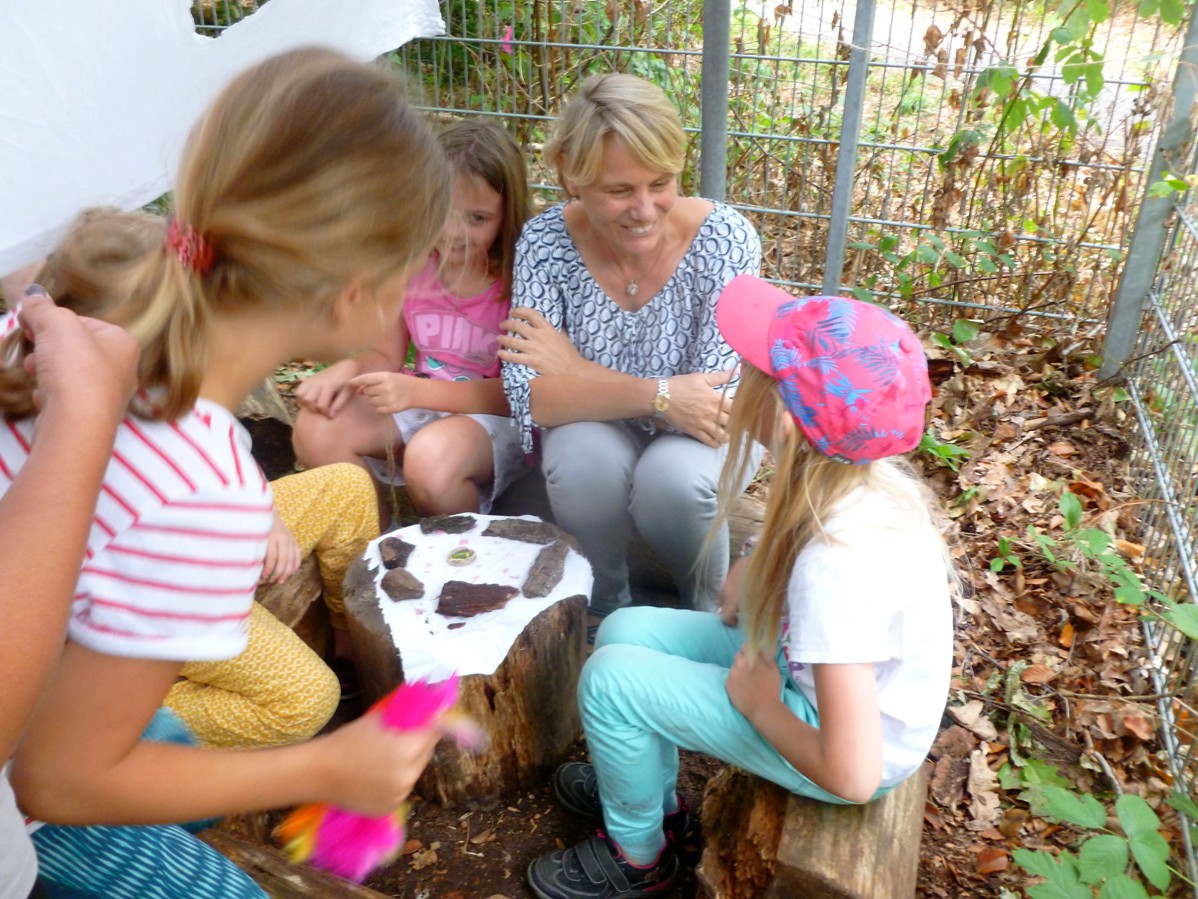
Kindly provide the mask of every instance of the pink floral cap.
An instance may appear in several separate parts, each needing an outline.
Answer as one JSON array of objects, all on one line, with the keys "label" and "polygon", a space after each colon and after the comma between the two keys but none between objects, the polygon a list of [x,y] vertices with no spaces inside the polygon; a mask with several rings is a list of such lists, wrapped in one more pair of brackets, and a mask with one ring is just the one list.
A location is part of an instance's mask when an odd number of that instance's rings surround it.
[{"label": "pink floral cap", "polygon": [[882,307],[849,298],[820,296],[798,299],[756,277],[741,274],[724,288],[716,306],[717,325],[730,346],[746,360],[778,381],[784,403],[809,443],[822,454],[844,464],[863,464],[916,448],[925,430],[925,411],[931,397],[926,358],[919,341],[906,323]]}]

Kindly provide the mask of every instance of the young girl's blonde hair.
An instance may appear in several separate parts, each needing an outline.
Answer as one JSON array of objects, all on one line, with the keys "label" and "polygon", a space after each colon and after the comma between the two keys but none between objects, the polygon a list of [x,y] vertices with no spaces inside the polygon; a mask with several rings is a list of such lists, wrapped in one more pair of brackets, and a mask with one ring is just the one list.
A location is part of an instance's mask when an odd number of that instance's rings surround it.
[{"label": "young girl's blonde hair", "polygon": [[[190,266],[160,241],[133,262],[113,272],[113,289],[123,301],[103,317],[126,328],[141,344],[140,379],[142,388],[158,388],[154,398],[163,418],[176,418],[193,406],[207,362],[210,325],[216,316],[253,307],[282,311],[329,306],[354,278],[364,278],[368,287],[379,285],[424,258],[443,223],[448,204],[449,170],[431,129],[407,102],[401,81],[382,68],[361,64],[336,52],[310,48],[283,53],[249,69],[223,89],[190,135],[180,166],[174,197],[174,217],[211,248],[211,266]],[[30,388],[20,359],[7,356],[0,400],[7,415],[23,414],[18,397]]]},{"label": "young girl's blonde hair", "polygon": [[788,414],[775,380],[747,362],[742,362],[742,373],[729,421],[729,452],[719,481],[718,506],[720,510],[711,533],[715,533],[723,524],[748,475],[753,443],[765,430],[774,436],[774,475],[770,485],[764,521],[758,543],[743,572],[740,587],[740,619],[747,636],[747,648],[774,655],[790,579],[798,554],[813,538],[832,539],[822,529],[836,505],[857,488],[867,484],[883,490],[910,509],[912,529],[922,522],[933,528],[937,499],[904,460],[893,457],[855,466],[834,461],[814,450],[796,426],[786,430],[783,441],[781,423]]},{"label": "young girl's blonde hair", "polygon": [[468,119],[450,123],[441,132],[438,139],[454,171],[478,176],[500,195],[504,203],[499,232],[490,249],[490,264],[509,289],[512,284],[516,243],[531,212],[525,159],[519,146],[503,127],[484,119]]}]

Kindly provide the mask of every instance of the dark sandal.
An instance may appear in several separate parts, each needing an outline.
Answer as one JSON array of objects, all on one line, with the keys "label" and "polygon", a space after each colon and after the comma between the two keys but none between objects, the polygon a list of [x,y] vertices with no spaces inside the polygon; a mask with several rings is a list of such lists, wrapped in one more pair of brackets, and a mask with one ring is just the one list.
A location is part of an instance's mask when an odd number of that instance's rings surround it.
[{"label": "dark sandal", "polygon": [[629,899],[666,894],[672,888],[678,873],[679,865],[672,841],[668,840],[652,865],[642,867],[632,864],[604,833],[600,832],[587,840],[565,850],[555,850],[531,862],[527,870],[527,880],[534,893],[541,899]]}]

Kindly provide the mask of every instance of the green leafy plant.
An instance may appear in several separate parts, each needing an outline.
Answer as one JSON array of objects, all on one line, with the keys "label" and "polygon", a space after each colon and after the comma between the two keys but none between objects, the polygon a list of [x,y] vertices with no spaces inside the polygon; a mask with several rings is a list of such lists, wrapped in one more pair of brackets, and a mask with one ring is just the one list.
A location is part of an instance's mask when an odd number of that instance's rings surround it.
[{"label": "green leafy plant", "polygon": [[1010,539],[1004,536],[999,536],[997,543],[998,555],[990,560],[989,566],[992,572],[1002,572],[1008,565],[1014,568],[1023,568],[1023,563],[1014,550]]},{"label": "green leafy plant", "polygon": [[951,442],[940,441],[933,432],[929,430],[921,438],[916,450],[917,452],[926,454],[938,463],[946,466],[955,472],[959,470],[961,462],[970,455],[968,450]]},{"label": "green leafy plant", "polygon": [[1068,849],[1056,854],[1019,848],[1013,854],[1014,862],[1033,875],[1044,878],[1044,882],[1026,888],[1030,899],[1091,899],[1096,895],[1103,899],[1130,899],[1150,896],[1144,886],[1145,880],[1159,891],[1167,890],[1174,872],[1169,863],[1170,849],[1160,830],[1161,824],[1157,815],[1143,798],[1130,794],[1120,795],[1113,804],[1119,830],[1108,827],[1108,808],[1094,796],[1055,784],[1032,784],[1022,793],[1035,814],[1053,821],[1069,824],[1085,832],[1075,851]]},{"label": "green leafy plant", "polygon": [[931,341],[937,345],[952,352],[963,367],[969,367],[975,361],[965,346],[978,337],[981,332],[981,323],[970,319],[957,319],[953,324],[951,334],[947,334],[938,332],[931,335]]},{"label": "green leafy plant", "polygon": [[[1070,491],[1063,491],[1058,507],[1063,519],[1064,529],[1059,540],[1029,524],[1027,533],[1029,540],[1050,564],[1059,571],[1077,571],[1087,562],[1086,568],[1111,587],[1118,602],[1136,605],[1142,604],[1150,597],[1165,602],[1165,596],[1146,588],[1138,572],[1116,551],[1114,541],[1110,534],[1099,528],[1081,526],[1083,512],[1080,499]],[[1194,621],[1198,627],[1198,614]]]}]

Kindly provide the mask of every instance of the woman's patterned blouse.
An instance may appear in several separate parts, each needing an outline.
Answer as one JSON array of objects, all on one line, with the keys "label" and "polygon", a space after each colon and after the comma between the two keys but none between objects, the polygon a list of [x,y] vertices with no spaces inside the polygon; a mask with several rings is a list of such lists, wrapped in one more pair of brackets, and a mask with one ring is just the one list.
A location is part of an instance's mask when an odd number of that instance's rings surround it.
[{"label": "woman's patterned blouse", "polygon": [[[728,370],[735,365],[736,355],[717,331],[715,303],[724,286],[739,274],[759,274],[761,259],[761,243],[752,225],[740,214],[725,204],[715,204],[677,267],[662,289],[643,308],[631,313],[620,308],[602,290],[588,271],[564,223],[564,204],[553,207],[528,222],[517,245],[512,306],[536,309],[555,327],[567,334],[582,356],[612,370],[642,378],[662,378],[680,374]],[[535,425],[531,419],[529,382],[537,373],[523,365],[504,362],[502,376],[513,417],[521,428],[524,451],[532,451]]]}]

